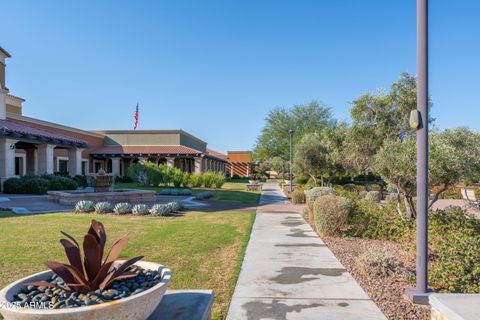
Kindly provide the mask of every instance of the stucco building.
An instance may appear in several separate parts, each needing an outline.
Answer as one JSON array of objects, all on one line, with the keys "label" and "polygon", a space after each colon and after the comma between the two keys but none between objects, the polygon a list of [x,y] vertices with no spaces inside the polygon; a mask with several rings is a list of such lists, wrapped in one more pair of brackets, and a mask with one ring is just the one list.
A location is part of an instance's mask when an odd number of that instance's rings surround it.
[{"label": "stucco building", "polygon": [[227,159],[228,163],[226,169],[227,173],[231,176],[237,175],[241,177],[250,177],[254,173],[255,167],[253,160],[251,151],[227,151]]},{"label": "stucco building", "polygon": [[71,175],[96,173],[102,167],[109,173],[122,176],[126,174],[128,167],[132,162],[147,160],[165,164],[172,167],[176,167],[186,172],[192,172],[214,171],[225,172],[227,163],[226,156],[207,148],[206,142],[182,130],[122,130],[90,131],[74,128],[29,117],[23,115],[22,104],[25,100],[10,94],[10,90],[6,87],[6,60],[12,56],[0,46],[0,182],[10,177],[19,176],[27,174],[39,174],[59,172],[67,173]]}]

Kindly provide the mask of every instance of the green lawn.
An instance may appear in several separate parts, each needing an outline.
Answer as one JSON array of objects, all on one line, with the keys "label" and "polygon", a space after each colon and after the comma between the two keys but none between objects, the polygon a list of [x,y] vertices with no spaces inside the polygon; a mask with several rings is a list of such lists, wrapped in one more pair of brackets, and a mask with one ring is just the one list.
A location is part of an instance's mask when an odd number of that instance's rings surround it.
[{"label": "green lawn", "polygon": [[[247,191],[246,186],[247,182],[243,181],[233,181],[229,182],[226,182],[221,189],[192,188],[192,193],[195,194],[206,190],[211,191],[214,195],[213,200],[222,201],[228,201],[239,202],[245,204],[254,206],[258,204],[260,197],[260,191]],[[161,187],[149,187],[139,186],[135,183],[115,183],[114,187],[120,189],[126,188],[130,188],[154,190],[158,193],[167,187],[159,186]]]},{"label": "green lawn", "polygon": [[127,258],[144,254],[145,260],[162,263],[173,270],[173,280],[168,288],[175,289],[213,289],[215,293],[215,301],[213,309],[213,319],[225,319],[238,275],[246,246],[254,219],[254,213],[228,211],[211,213],[190,212],[181,217],[169,218],[155,217],[113,216],[66,214],[48,214],[10,217],[0,216],[1,233],[0,238],[0,288],[14,280],[45,269],[43,262],[49,260],[66,261],[61,245],[58,241],[61,235],[59,231],[65,231],[78,239],[85,233],[92,218],[97,219],[105,224],[108,237],[108,245],[125,233],[131,233],[131,240],[123,253]]}]

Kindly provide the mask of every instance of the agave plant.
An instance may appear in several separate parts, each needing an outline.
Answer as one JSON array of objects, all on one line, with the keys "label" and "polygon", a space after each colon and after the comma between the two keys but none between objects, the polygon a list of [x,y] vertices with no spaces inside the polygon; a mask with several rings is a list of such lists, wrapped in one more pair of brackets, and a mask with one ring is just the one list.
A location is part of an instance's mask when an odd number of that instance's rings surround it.
[{"label": "agave plant", "polygon": [[[127,272],[127,269],[135,263],[143,258],[143,256],[133,258],[125,262],[114,268],[113,265],[128,242],[129,238],[128,234],[124,236],[115,242],[104,260],[103,258],[106,241],[106,234],[105,229],[102,223],[92,220],[88,233],[84,236],[83,245],[83,261],[79,243],[71,236],[64,232],[60,232],[68,239],[61,239],[60,242],[64,248],[70,265],[52,261],[45,262],[46,266],[63,279],[67,287],[72,291],[81,293],[85,293],[99,289],[103,290],[107,288],[116,280],[132,278],[138,275],[133,272]],[[24,283],[24,285],[44,286],[64,289],[55,284],[44,281]]]}]

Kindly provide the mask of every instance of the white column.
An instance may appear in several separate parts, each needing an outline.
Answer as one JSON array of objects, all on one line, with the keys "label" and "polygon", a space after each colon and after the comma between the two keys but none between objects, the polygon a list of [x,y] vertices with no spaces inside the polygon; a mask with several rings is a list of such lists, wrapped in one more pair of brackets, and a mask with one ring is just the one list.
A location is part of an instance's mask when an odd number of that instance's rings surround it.
[{"label": "white column", "polygon": [[112,158],[112,174],[115,176],[120,176],[120,158]]},{"label": "white column", "polygon": [[38,174],[52,174],[54,170],[54,151],[55,145],[45,144],[43,145],[38,145],[37,148],[38,161],[37,164],[38,170]]},{"label": "white column", "polygon": [[37,161],[37,150],[32,148],[33,149],[26,149],[26,173],[29,174],[37,174],[38,170]]},{"label": "white column", "polygon": [[68,149],[68,171],[70,176],[81,175],[82,173],[82,153],[83,149],[75,148],[71,148],[73,149]]},{"label": "white column", "polygon": [[7,179],[15,176],[15,144],[19,141],[11,139],[5,138],[0,140],[0,178],[2,182]]},{"label": "white column", "polygon": [[166,157],[166,163],[168,167],[172,167],[173,169],[174,165],[174,162],[175,158],[173,157]]},{"label": "white column", "polygon": [[199,173],[203,172],[203,158],[199,157],[195,157],[194,160],[194,171],[195,173]]},{"label": "white column", "polygon": [[247,176],[248,178],[250,175],[250,167],[249,163],[245,164],[247,165],[247,170],[246,168]]},{"label": "white column", "polygon": [[5,120],[6,118],[6,97],[5,99],[6,92],[4,89],[3,90],[0,83],[0,119]]}]

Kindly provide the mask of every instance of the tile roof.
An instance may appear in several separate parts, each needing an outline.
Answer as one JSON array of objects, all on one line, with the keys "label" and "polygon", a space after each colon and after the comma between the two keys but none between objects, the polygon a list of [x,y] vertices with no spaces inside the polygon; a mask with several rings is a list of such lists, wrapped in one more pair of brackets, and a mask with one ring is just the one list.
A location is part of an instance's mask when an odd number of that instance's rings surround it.
[{"label": "tile roof", "polygon": [[227,161],[227,155],[221,153],[211,149],[207,149],[208,154],[209,154],[217,158]]},{"label": "tile roof", "polygon": [[202,152],[185,146],[179,145],[164,145],[160,146],[126,146],[104,147],[100,148],[93,151],[92,154],[181,154],[192,155],[201,154]]},{"label": "tile roof", "polygon": [[82,147],[86,147],[88,145],[85,141],[61,134],[42,129],[29,126],[22,123],[11,120],[4,120],[0,119],[0,132],[7,133],[14,133],[50,139],[54,139],[82,145]]}]

